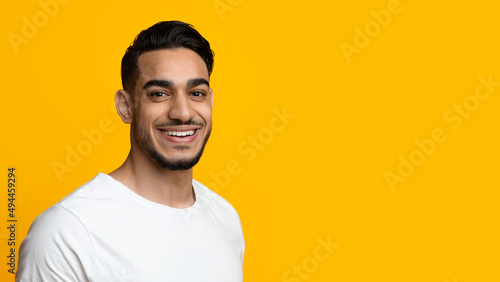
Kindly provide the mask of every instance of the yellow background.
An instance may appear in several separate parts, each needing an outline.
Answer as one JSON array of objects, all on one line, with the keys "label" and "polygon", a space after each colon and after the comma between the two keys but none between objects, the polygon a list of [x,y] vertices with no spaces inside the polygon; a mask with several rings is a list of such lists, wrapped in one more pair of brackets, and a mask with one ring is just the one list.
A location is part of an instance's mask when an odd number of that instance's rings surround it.
[{"label": "yellow background", "polygon": [[[246,243],[244,270],[245,281],[433,282],[500,281],[499,174],[500,86],[494,86],[489,97],[481,100],[470,97],[481,84],[479,77],[500,81],[499,4],[495,1],[436,1],[426,0],[320,1],[209,0],[203,1],[72,1],[57,5],[57,11],[48,16],[37,0],[3,2],[0,27],[1,97],[2,108],[0,112],[2,187],[0,198],[0,226],[7,226],[7,168],[15,165],[17,182],[17,244],[21,242],[35,217],[99,172],[110,172],[122,163],[129,149],[128,126],[123,124],[114,110],[113,97],[120,86],[120,58],[138,32],[161,20],[177,19],[191,23],[209,40],[215,52],[215,67],[211,82],[215,92],[214,129],[202,160],[195,169],[195,179],[213,187],[237,209],[242,221]],[[87,139],[81,131],[97,129],[103,120],[111,122],[113,129],[59,181],[52,166],[54,162],[66,164],[67,147],[74,149]],[[419,148],[414,141],[430,139],[435,129],[443,130],[446,140],[435,147],[410,174],[391,188],[386,179],[387,171],[397,174],[402,161],[417,156]],[[0,281],[13,281],[13,276],[7,272],[7,229],[0,228]],[[41,25],[20,45],[11,44],[12,33],[23,36],[24,19]],[[461,123],[446,121],[443,115],[465,101],[470,103]],[[373,16],[390,9],[396,11],[381,25]],[[276,112],[284,111],[293,116],[286,125],[277,121]],[[320,240],[338,244],[331,254],[321,247]],[[347,43],[357,51],[348,56],[341,49]],[[259,150],[248,143],[253,137],[259,142]],[[370,39],[361,42],[359,29]],[[301,267],[302,277],[292,272]],[[146,236],[136,244],[148,242]]]}]

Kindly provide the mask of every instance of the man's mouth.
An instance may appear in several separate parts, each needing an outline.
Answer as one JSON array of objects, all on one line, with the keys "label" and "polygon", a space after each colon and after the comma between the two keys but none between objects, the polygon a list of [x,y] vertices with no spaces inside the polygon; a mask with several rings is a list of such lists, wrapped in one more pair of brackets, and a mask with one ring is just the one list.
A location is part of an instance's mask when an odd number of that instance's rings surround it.
[{"label": "man's mouth", "polygon": [[164,134],[170,136],[182,137],[191,136],[195,134],[196,130],[179,131],[175,131],[159,130]]}]

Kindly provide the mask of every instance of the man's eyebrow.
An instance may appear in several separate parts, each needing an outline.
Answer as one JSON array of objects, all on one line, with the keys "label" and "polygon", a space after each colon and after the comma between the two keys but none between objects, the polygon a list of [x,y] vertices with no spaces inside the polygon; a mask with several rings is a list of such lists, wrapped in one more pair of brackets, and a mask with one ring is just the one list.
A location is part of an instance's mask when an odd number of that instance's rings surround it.
[{"label": "man's eyebrow", "polygon": [[[148,81],[143,87],[143,89],[146,89],[152,86],[158,86],[163,87],[170,88],[174,86],[174,83],[170,80],[155,79]],[[202,78],[195,78],[193,79],[189,79],[187,83],[188,88],[189,87],[194,87],[205,84],[209,87],[209,83],[206,79]]]},{"label": "man's eyebrow", "polygon": [[152,86],[157,86],[164,87],[168,88],[173,87],[174,83],[170,80],[166,80],[154,79],[153,80],[149,80],[143,87],[143,89],[146,89]]},{"label": "man's eyebrow", "polygon": [[202,78],[196,78],[194,79],[189,79],[187,85],[189,87],[195,87],[204,84],[208,86],[209,88],[209,83],[206,79]]}]

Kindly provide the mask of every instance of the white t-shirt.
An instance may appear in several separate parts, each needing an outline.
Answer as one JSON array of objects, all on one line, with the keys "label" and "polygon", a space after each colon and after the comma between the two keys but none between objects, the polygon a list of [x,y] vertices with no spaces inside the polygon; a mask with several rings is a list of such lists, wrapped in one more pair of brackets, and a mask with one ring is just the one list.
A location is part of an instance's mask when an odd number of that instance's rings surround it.
[{"label": "white t-shirt", "polygon": [[19,266],[16,276],[16,281],[136,281],[212,282],[239,282],[243,280],[242,269],[245,246],[240,219],[234,208],[224,199],[194,179],[193,184],[196,200],[192,206],[184,209],[173,208],[150,201],[140,196],[106,174],[99,173],[96,177],[79,188],[37,217],[21,245],[19,257]]}]

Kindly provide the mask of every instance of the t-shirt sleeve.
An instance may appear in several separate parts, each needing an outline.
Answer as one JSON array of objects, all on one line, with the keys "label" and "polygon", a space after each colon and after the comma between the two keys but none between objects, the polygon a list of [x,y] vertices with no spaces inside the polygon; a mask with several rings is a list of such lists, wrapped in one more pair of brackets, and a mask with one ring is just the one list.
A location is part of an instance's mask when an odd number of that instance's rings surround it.
[{"label": "t-shirt sleeve", "polygon": [[95,256],[91,240],[85,227],[78,217],[59,204],[57,204],[47,210],[35,219],[20,247],[19,256],[19,266],[16,276],[16,282],[33,281],[87,281],[91,280],[92,271],[94,268]]}]

